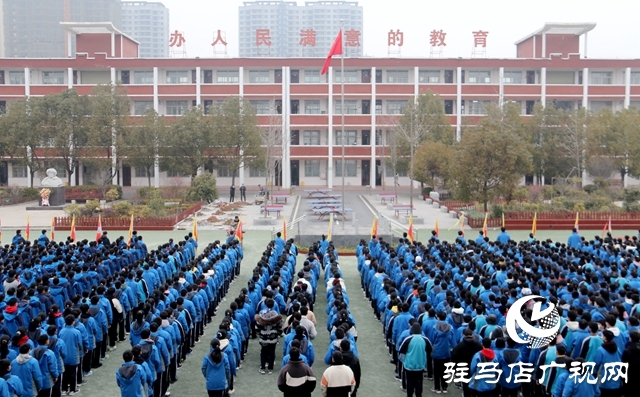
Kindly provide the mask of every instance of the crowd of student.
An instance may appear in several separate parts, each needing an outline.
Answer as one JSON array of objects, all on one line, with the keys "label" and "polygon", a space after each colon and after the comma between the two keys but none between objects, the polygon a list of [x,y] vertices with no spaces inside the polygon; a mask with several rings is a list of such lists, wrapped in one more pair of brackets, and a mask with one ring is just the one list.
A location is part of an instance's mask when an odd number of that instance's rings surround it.
[{"label": "crowd of student", "polygon": [[2,282],[0,292],[0,397],[19,397],[75,395],[113,350],[128,337],[131,348],[122,353],[125,363],[116,373],[116,381],[124,397],[168,397],[170,385],[178,380],[177,372],[203,333],[234,278],[239,274],[242,249],[236,240],[211,243],[199,256],[196,252],[198,245],[190,233],[180,242],[170,241],[151,251],[135,231],[129,241],[121,237],[112,242],[105,231],[96,241],[50,241],[45,230],[34,242],[26,241],[18,230],[11,243],[0,248]]},{"label": "crowd of student", "polygon": [[[395,247],[375,235],[368,243],[362,240],[356,252],[362,287],[382,328],[396,376],[408,396],[422,397],[423,378],[433,381],[432,393],[448,393],[452,374],[447,372],[447,363],[467,363],[467,373],[455,373],[466,379],[455,386],[463,389],[464,396],[547,397],[640,396],[640,382],[640,279],[638,275],[640,264],[639,240],[635,237],[584,239],[575,229],[566,243],[536,240],[532,235],[527,241],[515,242],[503,228],[494,242],[481,233],[476,240],[467,241],[461,232],[454,242],[440,241],[435,231],[426,243],[412,242],[405,235]],[[529,300],[520,313],[529,325],[540,327],[539,320],[532,319],[533,304],[540,301],[542,311],[554,304],[560,315],[560,333],[546,346],[538,347],[517,343],[507,335],[505,324],[507,312],[516,300],[531,295],[540,296]],[[605,371],[605,364],[616,362],[629,364],[624,377],[610,376]],[[483,363],[492,363],[503,372],[499,377],[483,376],[479,372]],[[593,369],[583,364],[595,362]],[[571,366],[581,368],[572,374]],[[545,370],[552,362],[559,365]]]}]

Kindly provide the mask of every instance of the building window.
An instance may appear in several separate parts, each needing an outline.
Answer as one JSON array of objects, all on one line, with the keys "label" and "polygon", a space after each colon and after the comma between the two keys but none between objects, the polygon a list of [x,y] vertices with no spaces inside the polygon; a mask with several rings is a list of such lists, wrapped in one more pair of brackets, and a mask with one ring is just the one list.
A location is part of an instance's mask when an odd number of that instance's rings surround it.
[{"label": "building window", "polygon": [[64,72],[60,71],[57,71],[53,72],[43,72],[43,84],[57,84],[59,85],[64,84]]},{"label": "building window", "polygon": [[135,167],[135,178],[154,178],[155,176],[155,167],[151,167],[149,171],[149,173],[146,168],[139,167]]},{"label": "building window", "polygon": [[[357,176],[357,160],[345,160],[344,169],[345,167],[345,177],[353,177]],[[335,177],[342,177],[342,165],[341,161],[335,161]]]},{"label": "building window", "polygon": [[250,104],[255,108],[256,114],[260,115],[263,114],[271,114],[270,104],[270,100],[249,100]]},{"label": "building window", "polygon": [[[344,130],[346,139],[344,143],[346,145],[356,145],[357,143],[357,131],[355,130]],[[343,131],[339,130],[335,132],[335,145],[342,145],[342,132]]]},{"label": "building window", "polygon": [[134,104],[133,109],[133,115],[140,116],[145,115],[148,111],[153,109],[153,101],[134,101],[133,104]]},{"label": "building window", "polygon": [[304,73],[304,82],[307,83],[320,83],[320,71],[318,70],[305,70]]},{"label": "building window", "polygon": [[[345,105],[345,114],[358,114],[358,110],[357,107],[358,101],[356,100],[346,100],[344,101]],[[341,100],[336,100],[335,103],[335,114],[342,114],[341,104]]]},{"label": "building window", "polygon": [[169,169],[168,171],[167,169],[167,177],[173,178],[176,177],[187,177],[190,175],[186,175],[180,172],[173,169]]},{"label": "building window", "polygon": [[166,114],[169,115],[183,115],[187,110],[189,106],[189,102],[187,101],[167,101],[166,104]]},{"label": "building window", "polygon": [[[393,169],[393,165],[391,161],[385,161],[385,173],[386,177],[392,177],[395,175]],[[396,169],[396,173],[397,172],[399,177],[404,177],[408,176],[407,171],[405,170],[403,171]]]},{"label": "building window", "polygon": [[387,79],[387,83],[398,84],[404,84],[408,83],[408,71],[406,70],[388,70],[386,73]]},{"label": "building window", "polygon": [[467,74],[468,74],[468,78],[467,82],[473,84],[490,84],[491,82],[490,72],[488,71],[468,71]]},{"label": "building window", "polygon": [[251,167],[249,170],[250,177],[266,177],[266,170],[262,169],[259,169]]},{"label": "building window", "polygon": [[10,71],[9,74],[9,84],[22,85],[26,84],[25,83],[25,75],[24,71]]},{"label": "building window", "polygon": [[[221,165],[217,167],[217,173],[218,177],[233,177],[233,176],[237,177],[238,176],[238,172],[237,168],[233,174],[226,166],[222,165]],[[234,174],[236,175],[231,175]]]},{"label": "building window", "polygon": [[387,114],[403,114],[405,109],[408,105],[408,101],[406,100],[388,100],[387,103]]},{"label": "building window", "polygon": [[305,177],[319,177],[320,175],[320,160],[306,160],[305,163]]},{"label": "building window", "polygon": [[153,71],[134,71],[134,84],[153,84],[154,82],[154,75]]},{"label": "building window", "polygon": [[305,100],[305,114],[320,114],[320,101],[318,100]]},{"label": "building window", "polygon": [[12,164],[12,177],[15,178],[27,178],[27,166],[18,164]]},{"label": "building window", "polygon": [[217,83],[222,84],[235,84],[239,83],[239,72],[236,70],[220,70],[222,71],[217,71]]},{"label": "building window", "polygon": [[467,101],[469,109],[469,113],[467,114],[476,115],[482,115],[486,114],[486,105],[489,101],[474,100],[470,100],[468,101]]},{"label": "building window", "polygon": [[249,73],[249,83],[257,84],[262,83],[269,83],[270,81],[270,74],[269,70],[250,70]]},{"label": "building window", "polygon": [[[346,70],[348,71],[343,71],[345,78],[344,82],[347,83],[358,83],[358,72],[355,70]],[[336,70],[335,75],[335,82],[338,83],[342,83],[342,81],[341,74],[339,70]]]},{"label": "building window", "polygon": [[312,145],[316,146],[320,145],[320,131],[318,130],[307,130],[303,131],[303,145]]},{"label": "building window", "polygon": [[520,71],[505,71],[503,77],[503,82],[507,84],[522,84],[522,72]]},{"label": "building window", "polygon": [[[635,85],[640,85],[640,72],[631,72],[630,76],[630,84]],[[13,84],[12,82],[11,84]]]},{"label": "building window", "polygon": [[167,71],[166,79],[166,83],[169,84],[186,84],[190,83],[189,72],[185,70],[181,71]]},{"label": "building window", "polygon": [[422,70],[424,71],[419,71],[419,82],[422,83],[433,83],[435,84],[440,83],[440,70]]},{"label": "building window", "polygon": [[593,84],[608,85],[612,84],[612,81],[613,73],[611,72],[593,71],[595,72],[591,72],[591,79],[590,83]]},{"label": "building window", "polygon": [[596,113],[603,109],[607,108],[608,109],[612,109],[613,105],[612,101],[591,101],[591,106],[590,108],[592,112]]}]

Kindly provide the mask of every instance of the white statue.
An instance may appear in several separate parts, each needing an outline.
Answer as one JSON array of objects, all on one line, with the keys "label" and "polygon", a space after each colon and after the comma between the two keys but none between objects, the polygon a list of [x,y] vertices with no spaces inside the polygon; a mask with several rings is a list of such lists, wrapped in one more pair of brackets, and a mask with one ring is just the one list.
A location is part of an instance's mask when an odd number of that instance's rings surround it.
[{"label": "white statue", "polygon": [[43,178],[41,182],[41,186],[44,187],[58,187],[63,186],[64,183],[61,179],[57,177],[57,172],[54,168],[50,168],[45,171],[47,172],[46,173],[47,177]]}]

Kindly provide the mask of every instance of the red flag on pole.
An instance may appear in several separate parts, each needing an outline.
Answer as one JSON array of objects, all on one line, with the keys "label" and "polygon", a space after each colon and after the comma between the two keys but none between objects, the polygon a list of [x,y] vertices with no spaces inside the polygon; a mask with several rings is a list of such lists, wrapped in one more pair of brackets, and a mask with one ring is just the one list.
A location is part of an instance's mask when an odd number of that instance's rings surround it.
[{"label": "red flag on pole", "polygon": [[99,242],[102,236],[102,231],[103,233],[101,221],[101,217],[99,214],[98,227],[97,225],[96,238],[96,242]]},{"label": "red flag on pole", "polygon": [[70,237],[75,243],[76,239],[76,230],[75,221],[75,217],[76,216],[72,217],[72,220],[70,232]]},{"label": "red flag on pole", "polygon": [[321,74],[324,75],[328,70],[333,55],[342,55],[342,30],[340,30],[334,42],[331,47],[327,57],[324,64]]}]

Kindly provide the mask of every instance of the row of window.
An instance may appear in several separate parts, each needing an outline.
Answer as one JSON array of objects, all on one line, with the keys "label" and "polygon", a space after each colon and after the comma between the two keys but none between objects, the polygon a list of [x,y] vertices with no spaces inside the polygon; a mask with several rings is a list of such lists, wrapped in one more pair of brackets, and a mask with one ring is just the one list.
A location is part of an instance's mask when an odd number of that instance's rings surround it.
[{"label": "row of window", "polygon": [[[304,177],[321,177],[321,163],[324,161],[318,160],[306,160],[304,163]],[[357,177],[357,160],[345,160],[344,165],[345,173],[345,177]],[[334,162],[334,173],[335,177],[342,177],[342,162],[338,160]],[[389,162],[385,162],[386,165],[385,170],[385,175],[388,177],[394,177],[393,165]],[[408,173],[399,171],[398,172],[399,177],[406,177]]]},{"label": "row of window", "polygon": [[[454,84],[453,70],[421,70],[418,77],[420,84]],[[370,70],[346,70],[342,73],[336,70],[335,77],[335,83],[341,83],[343,79],[345,83],[370,83]],[[535,84],[537,80],[537,74],[533,71],[505,71],[503,77],[503,84]],[[166,72],[166,84],[192,84],[196,82],[195,70],[171,70]],[[492,84],[491,71],[463,71],[462,79],[463,83],[474,84]],[[549,71],[547,78],[548,84],[575,84],[575,72],[571,71]],[[595,85],[611,85],[614,81],[614,74],[610,71],[591,71],[589,83]],[[386,70],[386,83],[395,84],[409,84],[409,70]],[[216,83],[221,84],[239,84],[239,70],[217,70],[216,75]],[[272,83],[271,70],[249,70],[249,84],[265,84]],[[42,71],[42,84],[65,85],[65,71]],[[154,71],[133,71],[133,84],[150,85],[154,83]],[[303,82],[308,84],[319,83],[327,81],[320,74],[320,70],[304,70]],[[9,71],[9,84],[24,85],[25,81],[24,71]],[[213,70],[205,70],[203,77],[204,84],[213,84]],[[123,84],[131,84],[130,71],[121,71],[121,80]],[[631,85],[640,85],[640,72],[631,72]],[[275,69],[273,83],[282,83],[282,73],[281,69]],[[300,83],[299,70],[292,70],[291,83]],[[382,71],[378,70],[375,77],[377,83],[382,83]],[[0,71],[0,84],[5,84],[4,71]],[[578,71],[577,84],[582,84],[582,71]]]}]

